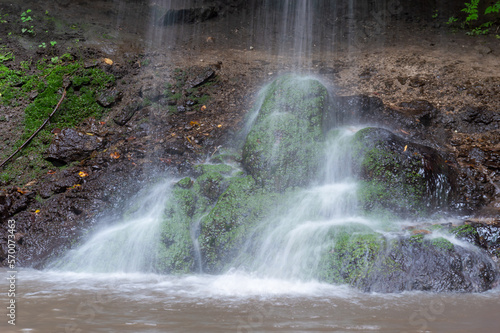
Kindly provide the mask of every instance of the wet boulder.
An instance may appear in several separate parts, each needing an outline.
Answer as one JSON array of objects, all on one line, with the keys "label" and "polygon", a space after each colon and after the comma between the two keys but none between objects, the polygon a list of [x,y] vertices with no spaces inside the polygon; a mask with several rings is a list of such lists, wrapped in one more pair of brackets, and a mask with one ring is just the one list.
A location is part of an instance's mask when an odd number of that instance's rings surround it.
[{"label": "wet boulder", "polygon": [[133,100],[123,107],[116,115],[113,119],[115,123],[119,125],[119,126],[123,126],[133,117],[136,112],[144,107],[144,104],[142,100]]},{"label": "wet boulder", "polygon": [[278,191],[282,191],[289,187],[305,185],[314,179],[320,162],[324,139],[323,126],[323,120],[328,98],[328,93],[325,87],[317,80],[289,75],[277,79],[265,89],[263,100],[254,123],[246,139],[243,149],[243,164],[245,168],[254,178],[258,184]]},{"label": "wet boulder", "polygon": [[67,128],[58,133],[44,155],[45,158],[53,163],[64,165],[73,161],[81,160],[90,156],[95,151],[101,149],[104,145],[104,140],[102,137],[81,132],[73,129]]},{"label": "wet boulder", "polygon": [[377,128],[366,128],[356,133],[353,144],[353,160],[354,168],[360,181],[359,198],[362,208],[369,213],[382,213],[387,211],[400,217],[422,217],[439,210],[447,210],[457,194],[454,176],[454,172],[443,157],[435,149],[410,142],[393,134],[388,130]]},{"label": "wet boulder", "polygon": [[457,238],[477,246],[485,250],[496,260],[500,259],[500,220],[495,221],[469,221],[465,224],[450,228],[450,232],[456,236]]},{"label": "wet boulder", "polygon": [[347,284],[367,292],[393,292],[414,291],[453,292],[480,292],[488,290],[496,286],[498,279],[498,271],[495,264],[485,252],[462,245],[457,245],[442,237],[428,237],[421,235],[387,237],[366,227],[354,225],[335,228],[329,232],[332,241],[330,246],[324,251],[319,265],[318,278],[323,281],[338,284]]}]

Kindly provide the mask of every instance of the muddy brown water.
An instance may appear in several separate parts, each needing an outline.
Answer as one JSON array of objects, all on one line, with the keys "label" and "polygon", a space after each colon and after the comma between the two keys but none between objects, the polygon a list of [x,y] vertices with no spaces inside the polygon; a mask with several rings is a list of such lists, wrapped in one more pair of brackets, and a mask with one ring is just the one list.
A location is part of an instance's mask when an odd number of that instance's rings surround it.
[{"label": "muddy brown water", "polygon": [[437,294],[429,293],[367,294],[342,286],[335,286],[312,282],[289,281],[258,278],[238,272],[232,272],[218,276],[201,275],[171,276],[148,274],[87,274],[23,269],[18,272],[16,283],[16,326],[8,324],[7,307],[9,301],[7,272],[4,268],[0,273],[2,277],[0,287],[1,319],[1,332],[203,332],[475,332],[499,332],[500,289],[478,294]]}]

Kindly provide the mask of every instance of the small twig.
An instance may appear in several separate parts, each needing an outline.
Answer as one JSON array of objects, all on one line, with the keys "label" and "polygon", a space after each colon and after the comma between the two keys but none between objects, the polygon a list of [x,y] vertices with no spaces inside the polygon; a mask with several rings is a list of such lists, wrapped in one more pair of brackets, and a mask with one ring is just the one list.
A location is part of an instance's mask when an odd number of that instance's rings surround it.
[{"label": "small twig", "polygon": [[22,144],[16,151],[0,164],[0,168],[2,167],[9,161],[31,141],[44,127],[50,120],[55,113],[57,111],[66,95],[66,89],[64,89],[63,93],[58,103],[52,112],[40,127]]}]

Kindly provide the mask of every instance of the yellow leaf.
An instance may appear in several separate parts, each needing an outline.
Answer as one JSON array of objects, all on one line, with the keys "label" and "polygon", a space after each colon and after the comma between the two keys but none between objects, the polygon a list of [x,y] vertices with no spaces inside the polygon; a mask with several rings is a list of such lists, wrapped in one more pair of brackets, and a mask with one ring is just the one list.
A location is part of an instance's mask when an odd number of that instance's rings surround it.
[{"label": "yellow leaf", "polygon": [[194,127],[195,126],[199,126],[200,125],[199,122],[195,121],[191,121],[190,123],[191,124],[189,125]]},{"label": "yellow leaf", "polygon": [[36,214],[40,213],[40,210],[36,210],[35,213]]},{"label": "yellow leaf", "polygon": [[109,65],[113,65],[113,61],[111,59],[107,58],[106,59],[105,57],[104,62]]},{"label": "yellow leaf", "polygon": [[204,104],[201,108],[201,111],[205,111],[207,108]]},{"label": "yellow leaf", "polygon": [[223,126],[220,124],[216,127],[221,128]]},{"label": "yellow leaf", "polygon": [[407,149],[407,145],[405,145],[404,150],[405,153]]},{"label": "yellow leaf", "polygon": [[111,158],[115,159],[119,159],[120,157],[120,156],[119,152],[113,152],[115,153],[111,153],[110,156]]},{"label": "yellow leaf", "polygon": [[95,134],[91,133],[88,133],[87,131],[86,135],[93,136]]},{"label": "yellow leaf", "polygon": [[79,176],[83,178],[88,176],[88,173],[84,171],[80,171],[79,174]]}]

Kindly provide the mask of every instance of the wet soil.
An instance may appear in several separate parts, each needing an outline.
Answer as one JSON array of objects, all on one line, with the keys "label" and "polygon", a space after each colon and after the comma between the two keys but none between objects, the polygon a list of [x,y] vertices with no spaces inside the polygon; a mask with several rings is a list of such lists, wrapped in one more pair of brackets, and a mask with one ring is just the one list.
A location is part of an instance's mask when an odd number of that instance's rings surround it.
[{"label": "wet soil", "polygon": [[[260,88],[284,72],[297,70],[291,50],[296,44],[277,47],[275,43],[282,38],[274,32],[254,27],[257,21],[244,9],[226,8],[224,16],[202,22],[162,26],[146,24],[157,17],[155,4],[107,1],[57,1],[46,3],[0,1],[0,9],[13,21],[28,8],[42,18],[46,10],[54,20],[38,20],[36,36],[25,36],[18,31],[0,42],[16,56],[11,66],[20,66],[20,62],[70,52],[116,76],[116,87],[122,98],[111,106],[103,119],[89,119],[77,129],[82,132],[101,137],[105,143],[88,157],[61,168],[56,166],[30,183],[3,182],[0,194],[0,216],[4,222],[13,217],[17,223],[16,241],[19,245],[19,265],[41,266],[47,259],[78,240],[95,224],[102,212],[113,208],[119,211],[124,199],[135,192],[134,188],[152,181],[162,173],[187,174],[194,164],[205,160],[217,151],[233,144]],[[443,152],[457,171],[457,177],[466,179],[471,189],[464,188],[464,196],[471,196],[469,218],[490,223],[500,223],[500,42],[493,34],[471,37],[430,21],[407,20],[387,20],[384,30],[355,43],[340,34],[323,45],[312,46],[298,70],[317,77],[330,86],[335,96],[365,96],[370,101],[362,118],[365,122],[388,128],[399,135]],[[0,150],[7,151],[20,136],[25,102],[16,107],[0,106]],[[189,83],[209,69],[215,73],[200,85],[190,88]],[[57,44],[53,49],[37,47],[41,43],[55,40]],[[6,236],[1,241],[0,258],[4,259],[6,240]],[[1,23],[2,37],[9,33]]]}]

